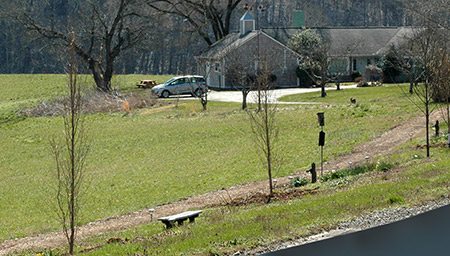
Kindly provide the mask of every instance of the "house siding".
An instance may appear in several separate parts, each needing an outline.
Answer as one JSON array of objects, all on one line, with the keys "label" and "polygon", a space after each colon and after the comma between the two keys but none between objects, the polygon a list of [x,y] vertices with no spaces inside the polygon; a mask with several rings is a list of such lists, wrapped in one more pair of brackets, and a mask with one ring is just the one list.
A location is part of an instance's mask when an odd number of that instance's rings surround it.
[{"label": "house siding", "polygon": [[238,87],[232,81],[230,71],[232,73],[233,65],[237,65],[246,71],[240,71],[250,74],[255,74],[258,66],[267,63],[269,71],[277,77],[275,84],[276,87],[292,87],[297,86],[296,67],[297,69],[297,56],[291,51],[279,43],[270,38],[264,34],[259,34],[259,35],[247,42],[243,45],[227,54],[224,60],[224,68],[225,84],[221,86],[216,79],[210,86],[220,88],[227,88],[229,89]]}]

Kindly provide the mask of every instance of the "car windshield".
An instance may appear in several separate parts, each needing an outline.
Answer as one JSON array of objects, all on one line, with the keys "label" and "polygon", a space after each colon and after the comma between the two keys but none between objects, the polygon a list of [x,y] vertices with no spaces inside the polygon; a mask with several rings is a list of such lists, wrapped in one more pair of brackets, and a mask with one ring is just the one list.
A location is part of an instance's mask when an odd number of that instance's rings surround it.
[{"label": "car windshield", "polygon": [[169,84],[176,80],[176,78],[172,78],[170,79],[164,83],[164,85],[168,85]]}]

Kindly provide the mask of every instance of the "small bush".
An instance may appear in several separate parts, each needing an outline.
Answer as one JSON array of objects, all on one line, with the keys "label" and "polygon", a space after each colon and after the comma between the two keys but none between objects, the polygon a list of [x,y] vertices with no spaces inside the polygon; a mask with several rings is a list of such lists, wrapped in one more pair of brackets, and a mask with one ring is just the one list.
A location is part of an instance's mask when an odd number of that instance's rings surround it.
[{"label": "small bush", "polygon": [[390,204],[400,204],[404,203],[404,198],[402,196],[398,195],[391,195],[388,200]]},{"label": "small bush", "polygon": [[324,182],[331,180],[333,180],[343,178],[348,176],[352,176],[372,171],[376,168],[374,164],[368,164],[366,165],[358,166],[350,168],[340,170],[333,172],[327,173],[321,177],[320,178],[321,181]]},{"label": "small bush", "polygon": [[315,84],[314,82],[308,74],[308,72],[312,72],[309,70],[307,71],[298,67],[296,70],[296,74],[299,79],[300,85],[300,87],[310,87],[314,85]]},{"label": "small bush", "polygon": [[298,177],[292,180],[292,185],[295,187],[299,187],[307,185],[310,182],[305,178],[304,177],[302,178]]},{"label": "small bush", "polygon": [[369,87],[369,83],[366,82],[368,81],[365,81],[361,76],[360,80],[359,78],[355,80],[358,80],[354,82],[357,82],[357,87]]},{"label": "small bush", "polygon": [[357,81],[357,79],[363,79],[361,73],[358,71],[356,71],[351,74],[352,81],[359,83],[358,82],[361,80]]},{"label": "small bush", "polygon": [[377,162],[375,169],[378,171],[386,172],[390,170],[394,167],[394,164],[386,162]]}]

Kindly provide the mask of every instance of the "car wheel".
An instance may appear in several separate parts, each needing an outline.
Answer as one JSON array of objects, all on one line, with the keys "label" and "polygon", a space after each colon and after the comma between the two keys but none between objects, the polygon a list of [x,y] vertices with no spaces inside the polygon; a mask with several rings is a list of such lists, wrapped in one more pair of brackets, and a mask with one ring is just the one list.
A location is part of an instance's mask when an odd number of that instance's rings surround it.
[{"label": "car wheel", "polygon": [[166,90],[162,92],[161,95],[162,98],[168,98],[170,94],[167,90]]}]

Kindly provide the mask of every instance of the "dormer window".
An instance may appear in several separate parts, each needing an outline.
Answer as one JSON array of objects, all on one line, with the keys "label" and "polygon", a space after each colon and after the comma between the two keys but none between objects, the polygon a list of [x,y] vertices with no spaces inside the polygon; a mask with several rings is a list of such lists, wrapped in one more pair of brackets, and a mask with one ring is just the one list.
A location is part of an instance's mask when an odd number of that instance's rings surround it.
[{"label": "dormer window", "polygon": [[240,22],[240,32],[241,36],[245,35],[250,32],[255,30],[255,20],[251,14],[250,11],[246,11],[244,15],[241,17]]}]

